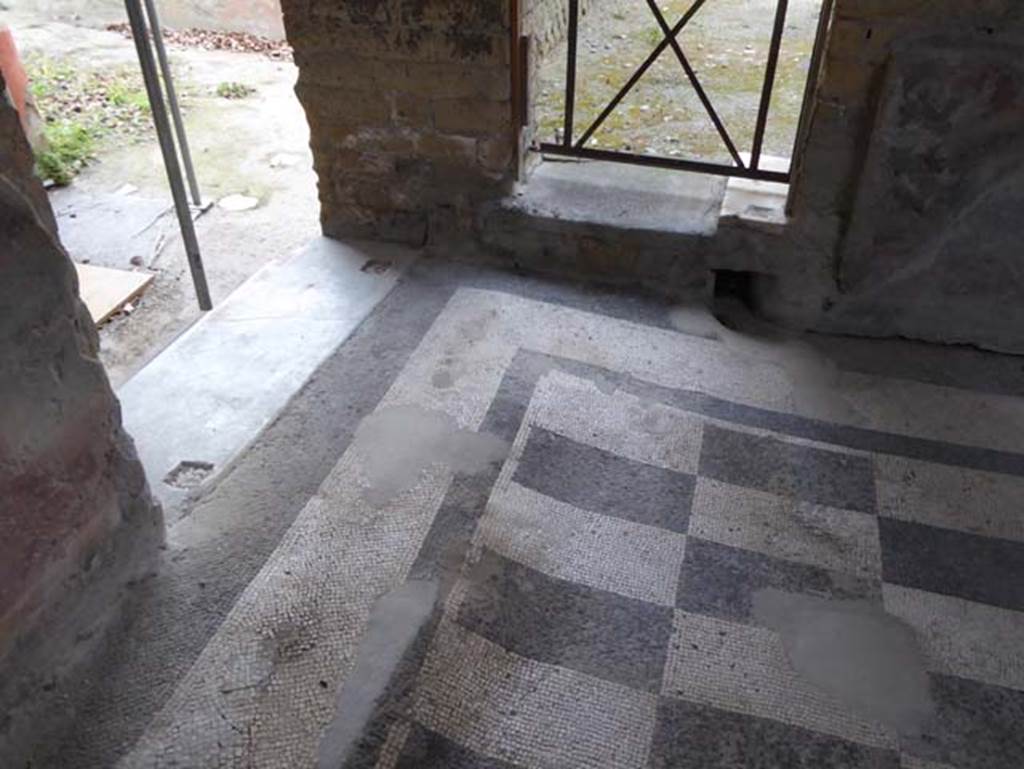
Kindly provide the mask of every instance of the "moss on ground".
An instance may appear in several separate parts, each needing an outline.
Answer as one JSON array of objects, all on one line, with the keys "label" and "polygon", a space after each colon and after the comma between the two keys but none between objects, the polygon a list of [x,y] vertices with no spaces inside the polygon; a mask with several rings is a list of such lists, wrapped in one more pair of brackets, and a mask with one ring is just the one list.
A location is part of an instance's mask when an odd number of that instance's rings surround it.
[{"label": "moss on ground", "polygon": [[229,81],[218,83],[216,90],[217,96],[227,99],[240,99],[248,97],[256,93],[256,89],[248,85],[239,82]]},{"label": "moss on ground", "polygon": [[36,156],[37,173],[42,178],[59,185],[67,185],[106,143],[139,137],[149,129],[149,105],[140,74],[129,69],[106,72],[92,71],[66,62],[38,57],[26,61],[31,93],[44,123],[45,146]]}]

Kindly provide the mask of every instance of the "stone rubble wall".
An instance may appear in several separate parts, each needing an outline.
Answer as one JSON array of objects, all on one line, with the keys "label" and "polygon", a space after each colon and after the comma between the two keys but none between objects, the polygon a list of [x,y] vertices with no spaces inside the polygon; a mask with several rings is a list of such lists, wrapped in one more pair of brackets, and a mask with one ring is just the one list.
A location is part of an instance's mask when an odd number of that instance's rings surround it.
[{"label": "stone rubble wall", "polygon": [[477,200],[501,195],[509,190],[513,174],[514,145],[510,67],[510,14],[508,0],[283,0],[285,26],[300,72],[296,90],[308,118],[320,193],[322,226],[325,234],[337,237],[374,237],[417,245],[425,242],[429,226],[456,227],[466,223]]},{"label": "stone rubble wall", "polygon": [[0,95],[0,714],[0,765],[26,766],[31,746],[58,727],[66,683],[102,639],[130,584],[152,570],[163,538],[162,512],[153,502],[132,442],[122,429],[119,405],[97,358],[98,336],[79,295],[74,267],[57,239],[55,221],[42,185],[32,174],[32,155],[12,105]]},{"label": "stone rubble wall", "polygon": [[820,330],[877,336],[898,335],[940,342],[959,342],[1024,353],[1024,285],[1019,278],[1019,248],[1014,233],[1019,226],[1024,138],[1020,130],[1024,90],[1019,62],[1024,60],[1024,5],[1017,0],[837,0],[821,78],[794,186],[793,216],[786,236],[760,254],[757,269],[770,276],[760,281],[761,309],[780,320]]},{"label": "stone rubble wall", "polygon": [[[569,0],[524,0],[522,8],[522,24],[523,34],[528,35],[532,38],[533,52],[537,58],[545,58],[566,39],[569,25]],[[580,20],[593,8],[600,5],[600,0],[579,0]]]},{"label": "stone rubble wall", "polygon": [[[320,193],[322,226],[325,234],[337,237],[372,237],[419,245],[427,241],[429,233],[469,232],[480,204],[508,194],[514,182],[517,128],[514,124],[512,90],[512,9],[510,0],[282,0],[285,26],[300,72],[296,90],[308,118]],[[522,30],[533,38],[533,65],[563,39],[568,26],[568,0],[521,0]],[[594,0],[582,0],[581,11],[595,5]]]}]

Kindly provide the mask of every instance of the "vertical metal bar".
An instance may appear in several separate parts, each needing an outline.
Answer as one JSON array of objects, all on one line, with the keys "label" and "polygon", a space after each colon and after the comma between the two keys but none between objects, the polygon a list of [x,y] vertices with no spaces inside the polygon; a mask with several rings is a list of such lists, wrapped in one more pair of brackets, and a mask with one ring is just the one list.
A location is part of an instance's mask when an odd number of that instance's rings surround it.
[{"label": "vertical metal bar", "polygon": [[530,70],[531,48],[530,46],[531,38],[525,35],[520,37],[520,60],[521,72],[520,81],[521,87],[520,100],[522,107],[520,118],[520,127],[525,128],[529,126],[531,92],[530,87]]},{"label": "vertical metal bar", "polygon": [[522,26],[519,0],[509,0],[510,24],[510,56],[511,134],[513,145],[513,165],[516,182],[523,181],[524,169],[523,159],[524,135],[524,127],[525,100],[522,93],[523,87],[521,81],[525,73],[521,60],[523,48],[521,38]]},{"label": "vertical metal bar", "polygon": [[200,308],[204,310],[212,310],[212,304],[189,206],[171,129],[164,104],[155,62],[149,42],[145,20],[140,0],[124,0],[134,40],[171,191]]},{"label": "vertical metal bar", "polygon": [[521,125],[521,118],[523,110],[522,97],[522,88],[520,81],[523,71],[521,63],[522,45],[519,0],[510,0],[509,6],[510,14],[510,66],[511,109],[512,125],[517,126]]},{"label": "vertical metal bar", "polygon": [[145,6],[156,52],[167,96],[168,103],[186,176],[193,201],[196,206],[201,206],[202,202],[185,130],[180,111],[171,71],[165,48],[159,18],[154,0],[145,0]]},{"label": "vertical metal bar", "polygon": [[579,5],[578,0],[569,0],[568,11],[569,15],[568,22],[568,49],[567,62],[565,118],[563,133],[563,145],[567,147],[571,146],[574,126],[574,116],[576,81],[578,23]]},{"label": "vertical metal bar", "polygon": [[779,0],[776,13],[761,99],[754,137],[751,159],[750,168],[758,169],[761,156],[772,94],[785,23],[788,4],[788,0]]},{"label": "vertical metal bar", "polygon": [[[804,91],[801,110],[791,156],[790,174],[794,182],[802,161],[802,149],[809,126],[809,122],[814,98],[820,79],[822,62],[834,4],[832,0],[823,0],[811,57],[808,68],[808,75]],[[792,214],[793,200],[793,187],[791,187],[786,210],[787,215]]]}]

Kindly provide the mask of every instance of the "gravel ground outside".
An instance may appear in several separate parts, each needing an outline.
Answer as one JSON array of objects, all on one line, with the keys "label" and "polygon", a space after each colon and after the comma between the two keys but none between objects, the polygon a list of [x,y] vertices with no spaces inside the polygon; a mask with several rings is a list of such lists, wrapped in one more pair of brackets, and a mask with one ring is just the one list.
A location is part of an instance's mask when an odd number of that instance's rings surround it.
[{"label": "gravel ground outside", "polygon": [[[750,152],[777,0],[708,0],[676,39],[741,153]],[[589,147],[729,163],[730,157],[671,48],[667,48],[592,138]],[[577,70],[576,139],[593,121],[662,39],[659,25],[644,0],[599,0],[580,23]],[[788,157],[792,151],[822,0],[790,0],[764,148],[766,154]],[[542,62],[537,104],[538,138],[546,142],[557,139],[564,115],[566,44],[562,44]],[[690,0],[663,0],[659,5],[670,28],[691,6]]]}]

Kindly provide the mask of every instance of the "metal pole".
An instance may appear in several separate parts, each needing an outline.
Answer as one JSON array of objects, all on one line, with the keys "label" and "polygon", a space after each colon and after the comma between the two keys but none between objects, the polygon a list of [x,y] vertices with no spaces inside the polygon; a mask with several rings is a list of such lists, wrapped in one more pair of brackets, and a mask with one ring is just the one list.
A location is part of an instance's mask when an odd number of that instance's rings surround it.
[{"label": "metal pole", "polygon": [[179,107],[170,67],[164,44],[160,22],[154,0],[145,0],[145,7],[162,76],[167,95],[167,100],[176,133],[178,147],[193,201],[196,206],[202,206],[201,195],[195,174],[186,134]]},{"label": "metal pole", "polygon": [[579,9],[578,0],[569,0],[568,11],[568,36],[566,86],[566,97],[563,132],[563,145],[567,147],[571,146],[574,129],[574,117],[576,84],[578,23]]},{"label": "metal pole", "polygon": [[778,62],[788,6],[788,0],[779,0],[776,13],[759,110],[755,131],[751,156],[750,168],[757,170],[760,166],[761,156]]},{"label": "metal pole", "polygon": [[200,308],[204,310],[212,310],[212,304],[189,206],[172,134],[164,103],[152,50],[149,45],[147,30],[140,0],[124,0],[134,40],[171,191]]}]

